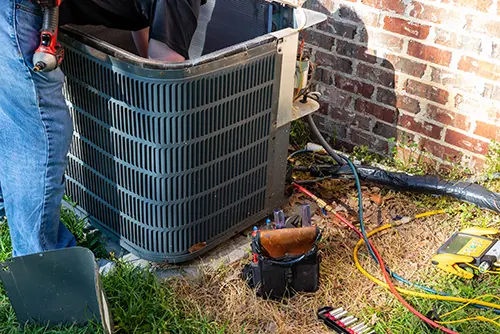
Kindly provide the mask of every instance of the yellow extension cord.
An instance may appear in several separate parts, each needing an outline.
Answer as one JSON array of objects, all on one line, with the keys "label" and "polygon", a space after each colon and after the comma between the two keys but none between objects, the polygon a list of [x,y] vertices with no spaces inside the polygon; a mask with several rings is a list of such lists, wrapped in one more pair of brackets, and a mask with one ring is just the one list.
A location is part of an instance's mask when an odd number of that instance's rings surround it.
[{"label": "yellow extension cord", "polygon": [[[495,309],[500,310],[500,305],[498,304],[487,302],[480,299],[485,298],[491,298],[500,300],[499,297],[492,295],[484,295],[474,299],[458,297],[437,295],[428,293],[423,293],[396,287],[397,291],[402,294],[427,299],[441,300],[443,301],[463,303],[464,304],[456,309],[445,314],[442,317],[450,315],[471,304],[481,305],[482,306]],[[370,274],[362,267],[359,261],[358,254],[359,248],[364,244],[364,240],[360,239],[353,250],[353,254],[356,267],[363,275],[378,285],[388,289],[388,285]],[[451,324],[475,320],[486,321],[494,324],[500,328],[500,324],[496,320],[500,320],[500,316],[496,317],[492,319],[480,316],[479,316],[451,321],[437,321],[441,324]],[[393,227],[391,224],[387,224],[372,231],[367,234],[367,237],[371,237],[375,234]],[[439,212],[430,212],[419,215],[416,215],[415,218],[419,218],[438,213]]]}]

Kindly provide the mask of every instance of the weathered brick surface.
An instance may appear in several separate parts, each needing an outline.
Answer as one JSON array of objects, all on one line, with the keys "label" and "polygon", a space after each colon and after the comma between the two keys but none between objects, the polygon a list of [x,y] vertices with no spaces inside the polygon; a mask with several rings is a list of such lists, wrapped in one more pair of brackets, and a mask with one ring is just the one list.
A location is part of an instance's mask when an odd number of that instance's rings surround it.
[{"label": "weathered brick surface", "polygon": [[472,58],[467,56],[463,56],[460,60],[458,67],[460,70],[477,74],[479,76],[492,80],[500,80],[500,65],[485,61],[477,59]]},{"label": "weathered brick surface", "polygon": [[396,138],[397,136],[397,128],[392,125],[389,125],[381,122],[377,122],[373,128],[373,132],[378,135],[389,139],[390,138]]},{"label": "weathered brick surface", "polygon": [[369,84],[338,75],[335,75],[335,83],[336,87],[349,92],[359,94],[367,98],[372,96],[374,90],[374,86]]},{"label": "weathered brick surface", "polygon": [[441,137],[442,126],[435,125],[426,121],[417,119],[413,116],[407,115],[401,115],[399,119],[399,125],[403,127],[408,130],[415,132],[420,133],[431,138],[438,139]]},{"label": "weathered brick surface", "polygon": [[411,40],[408,45],[408,55],[427,61],[440,65],[447,66],[451,63],[452,52],[432,46],[426,45],[417,41]]},{"label": "weathered brick surface", "polygon": [[420,106],[420,102],[418,100],[408,96],[402,95],[398,95],[397,98],[397,105],[396,103],[397,108],[400,108],[408,112],[415,114],[419,113],[421,110]]},{"label": "weathered brick surface", "polygon": [[488,152],[488,144],[486,141],[480,140],[454,130],[448,129],[446,132],[446,136],[445,141],[450,144],[463,149],[476,153],[484,155]]},{"label": "weathered brick surface", "polygon": [[405,10],[406,6],[405,5],[402,1],[396,0],[361,0],[362,3],[368,6],[395,13],[399,14],[403,14]]},{"label": "weathered brick surface", "polygon": [[395,89],[388,89],[380,87],[378,89],[377,87],[376,99],[377,101],[390,106],[396,106],[398,99],[394,90]]},{"label": "weathered brick surface", "polygon": [[323,68],[318,68],[316,71],[316,80],[318,80],[322,82],[327,85],[332,85],[333,83],[333,74],[329,71]]},{"label": "weathered brick surface", "polygon": [[321,51],[317,51],[315,55],[315,61],[318,66],[328,67],[335,70],[346,73],[352,73],[352,61],[344,58],[340,58],[332,54]]},{"label": "weathered brick surface", "polygon": [[367,53],[367,47],[355,44],[350,42],[338,40],[336,48],[336,53],[340,55],[352,58],[371,63],[376,63],[377,59],[376,57]]},{"label": "weathered brick surface", "polygon": [[456,161],[462,155],[460,151],[456,149],[443,144],[439,142],[424,138],[420,140],[419,145],[422,150],[428,152],[437,157],[441,159],[446,160]]},{"label": "weathered brick surface", "polygon": [[305,39],[309,44],[319,47],[326,50],[331,50],[333,47],[335,42],[335,38],[318,31],[310,29],[307,29],[301,33],[301,38]]},{"label": "weathered brick surface", "polygon": [[435,32],[436,36],[434,42],[440,45],[455,49],[460,50],[470,51],[477,54],[481,53],[481,38],[477,37],[473,37],[460,34],[455,31],[442,29],[436,27]]},{"label": "weathered brick surface", "polygon": [[477,121],[476,123],[476,127],[474,133],[475,134],[479,136],[493,140],[498,141],[500,140],[500,129],[499,127],[494,125],[495,124],[486,123],[481,121]]},{"label": "weathered brick surface", "polygon": [[493,84],[487,83],[486,85],[485,83],[485,88],[483,94],[484,97],[490,99],[500,101],[500,86],[495,85]]},{"label": "weathered brick surface", "polygon": [[368,80],[377,84],[379,84],[389,88],[394,88],[395,82],[395,76],[394,72],[389,71],[364,64],[359,64],[356,69],[356,75],[360,78]]},{"label": "weathered brick surface", "polygon": [[410,9],[409,16],[415,18],[433,23],[440,24],[445,24],[452,27],[465,20],[463,17],[464,14],[458,11],[453,9],[449,9],[429,4],[425,4],[417,1],[412,1]]},{"label": "weathered brick surface", "polygon": [[426,110],[426,117],[428,119],[466,131],[470,130],[471,124],[471,119],[468,117],[459,113],[429,104]]},{"label": "weathered brick surface", "polygon": [[386,16],[384,19],[384,24],[383,28],[388,31],[418,39],[425,39],[429,34],[430,26],[421,24],[398,18]]},{"label": "weathered brick surface", "polygon": [[414,77],[421,78],[424,74],[427,68],[427,64],[410,59],[403,57],[390,54],[386,56],[386,58],[382,60],[382,64],[381,65],[391,70],[395,70],[399,72],[407,74]]},{"label": "weathered brick surface", "polygon": [[459,7],[463,7],[472,9],[484,12],[487,12],[490,7],[492,6],[493,2],[493,0],[444,0],[441,2],[451,4]]},{"label": "weathered brick surface", "polygon": [[446,104],[448,102],[449,92],[445,90],[420,82],[414,80],[408,79],[405,84],[404,88],[406,92],[410,94],[419,96],[426,99],[442,104]]},{"label": "weathered brick surface", "polygon": [[368,101],[361,99],[357,99],[355,105],[356,111],[372,115],[379,119],[389,123],[394,123],[396,118],[396,111],[392,109],[380,106],[372,103]]},{"label": "weathered brick surface", "polygon": [[336,137],[337,147],[352,148],[357,145],[367,145],[371,150],[386,154],[389,148],[388,137],[402,143],[407,139],[417,143],[422,151],[428,152],[439,164],[462,162],[474,167],[483,166],[490,140],[500,140],[500,4],[492,0],[444,0],[440,1],[396,0],[309,0],[306,6],[329,15],[327,21],[301,34],[313,51],[313,59],[318,65],[316,72],[317,89],[321,94],[322,131],[333,131],[336,126],[346,129],[337,131],[334,137],[330,132],[329,138]]},{"label": "weathered brick surface", "polygon": [[388,141],[377,137],[370,132],[365,131],[356,129],[352,129],[351,134],[351,140],[354,144],[368,146],[377,151],[383,153],[387,153],[389,148]]}]

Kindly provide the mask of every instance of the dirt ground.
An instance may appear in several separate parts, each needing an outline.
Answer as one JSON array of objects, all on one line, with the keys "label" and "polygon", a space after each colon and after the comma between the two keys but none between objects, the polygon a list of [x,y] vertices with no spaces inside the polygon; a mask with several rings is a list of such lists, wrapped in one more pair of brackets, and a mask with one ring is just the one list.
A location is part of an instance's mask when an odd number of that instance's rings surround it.
[{"label": "dirt ground", "polygon": [[[200,306],[201,310],[218,322],[226,324],[228,333],[332,333],[317,320],[316,312],[321,306],[345,307],[352,315],[365,316],[365,321],[377,322],[376,315],[370,315],[370,308],[389,309],[394,305],[394,300],[388,292],[377,286],[359,273],[354,265],[352,251],[358,240],[357,235],[347,229],[331,215],[325,216],[317,209],[313,221],[323,229],[323,238],[321,242],[321,279],[319,292],[311,294],[300,294],[286,301],[280,302],[266,301],[256,297],[254,291],[248,288],[239,275],[243,266],[251,257],[227,267],[222,267],[215,271],[207,272],[197,279],[177,279],[172,281],[178,294]],[[391,269],[412,281],[429,282],[438,272],[429,261],[437,249],[462,223],[449,213],[416,220],[392,229],[373,237],[374,243]],[[395,216],[410,216],[427,211],[446,208],[449,202],[427,196],[396,193],[373,187],[363,187],[365,219],[368,231],[392,221]],[[330,180],[306,187],[332,204],[335,209],[351,221],[356,222],[356,212],[351,209],[357,207],[356,192],[352,183],[338,180]],[[308,202],[308,198],[296,192],[290,198],[285,212],[290,212],[298,204]],[[360,257],[363,265],[370,273],[379,273],[378,268],[367,256],[363,247]]]}]

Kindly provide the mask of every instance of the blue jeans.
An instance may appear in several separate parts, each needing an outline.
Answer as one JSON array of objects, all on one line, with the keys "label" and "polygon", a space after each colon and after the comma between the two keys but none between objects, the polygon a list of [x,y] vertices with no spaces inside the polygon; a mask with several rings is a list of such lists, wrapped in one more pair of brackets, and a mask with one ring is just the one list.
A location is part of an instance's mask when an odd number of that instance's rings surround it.
[{"label": "blue jeans", "polygon": [[28,0],[3,0],[0,16],[0,122],[0,195],[3,199],[13,244],[13,256],[19,256],[54,249],[75,246],[75,238],[60,221],[60,209],[64,188],[64,173],[67,163],[67,156],[72,134],[72,123],[62,92],[64,77],[60,69],[47,73],[35,73],[31,70],[33,54],[39,43],[39,33],[42,21],[40,8]]}]

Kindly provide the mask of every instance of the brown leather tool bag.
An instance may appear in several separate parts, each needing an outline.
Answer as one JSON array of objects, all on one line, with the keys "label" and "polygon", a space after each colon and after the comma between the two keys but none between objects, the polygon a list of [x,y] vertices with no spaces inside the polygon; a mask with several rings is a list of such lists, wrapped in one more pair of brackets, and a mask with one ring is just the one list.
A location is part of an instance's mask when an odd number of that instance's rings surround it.
[{"label": "brown leather tool bag", "polygon": [[317,251],[318,243],[321,237],[320,230],[316,227],[307,227],[303,228],[297,228],[257,231],[252,240],[252,250],[254,254],[254,261],[244,269],[243,275],[251,288],[255,287],[258,295],[265,298],[278,299],[292,296],[297,292],[316,292],[319,286],[319,276],[320,258]]},{"label": "brown leather tool bag", "polygon": [[257,232],[256,237],[257,249],[261,249],[259,253],[264,256],[276,259],[288,256],[297,256],[302,255],[312,250],[315,245],[319,234],[319,228],[312,226],[311,227],[297,228],[290,228],[274,230],[265,230]]}]

